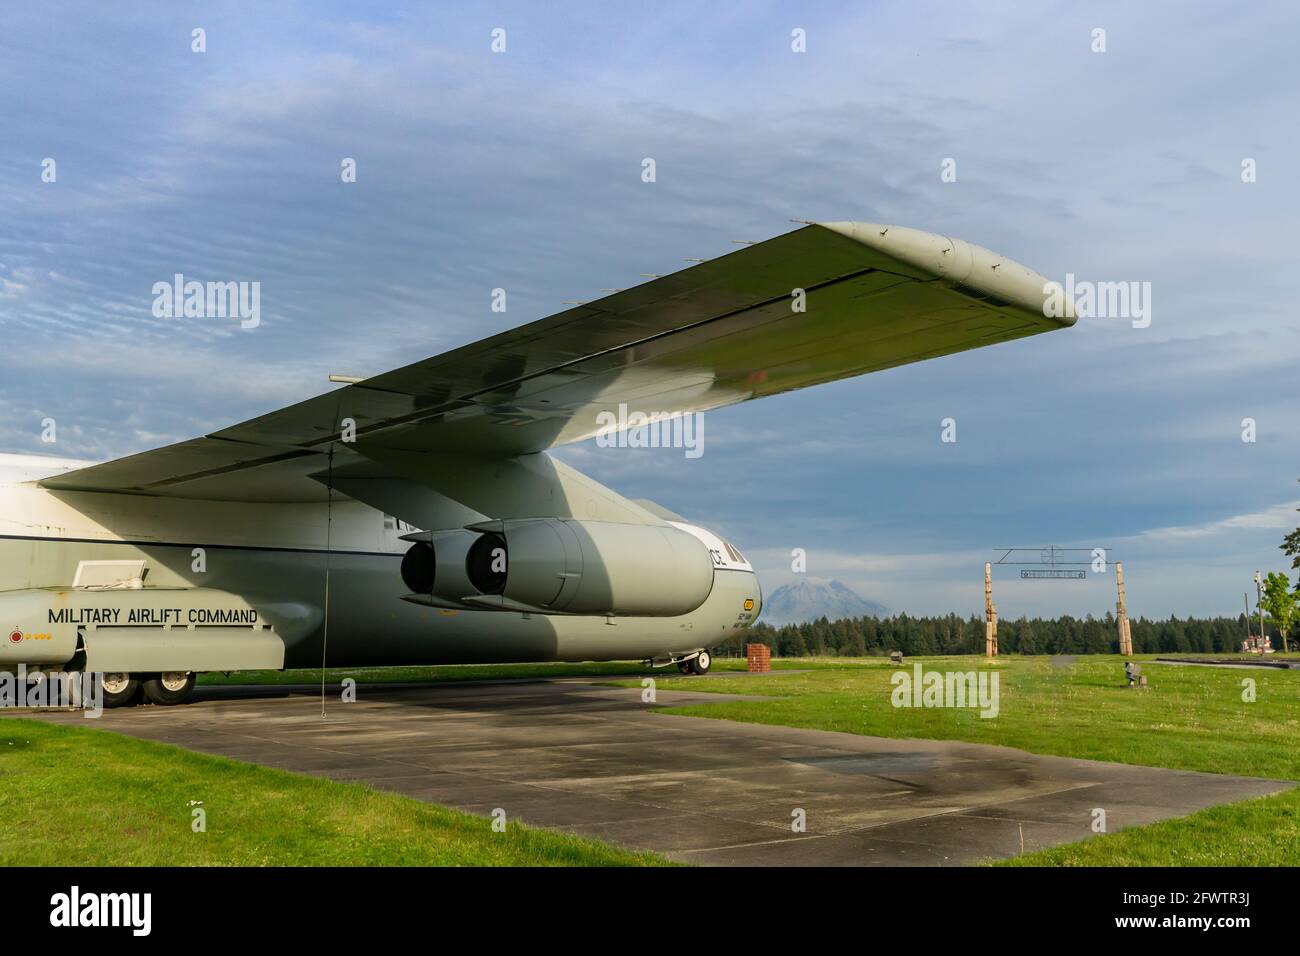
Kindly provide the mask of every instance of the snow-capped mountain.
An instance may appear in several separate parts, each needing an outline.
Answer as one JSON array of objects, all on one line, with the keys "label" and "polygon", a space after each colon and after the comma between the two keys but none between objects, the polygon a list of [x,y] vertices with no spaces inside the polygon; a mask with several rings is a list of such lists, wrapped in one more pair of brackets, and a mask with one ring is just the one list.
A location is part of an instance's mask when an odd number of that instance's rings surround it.
[{"label": "snow-capped mountain", "polygon": [[889,610],[879,603],[865,599],[839,581],[802,576],[797,581],[778,587],[765,597],[760,621],[774,626],[812,621],[824,616],[830,620],[869,616],[884,616]]}]

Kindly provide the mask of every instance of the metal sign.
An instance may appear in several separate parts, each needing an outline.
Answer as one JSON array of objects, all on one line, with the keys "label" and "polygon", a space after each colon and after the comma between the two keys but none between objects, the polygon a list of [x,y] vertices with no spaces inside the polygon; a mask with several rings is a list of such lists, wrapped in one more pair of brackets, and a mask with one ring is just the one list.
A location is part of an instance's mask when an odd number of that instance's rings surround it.
[{"label": "metal sign", "polygon": [[1085,580],[1089,568],[1098,573],[1106,573],[1110,563],[1109,548],[1062,548],[1055,545],[1039,548],[998,548],[1002,555],[991,564],[1023,568],[1019,576],[1024,580]]}]

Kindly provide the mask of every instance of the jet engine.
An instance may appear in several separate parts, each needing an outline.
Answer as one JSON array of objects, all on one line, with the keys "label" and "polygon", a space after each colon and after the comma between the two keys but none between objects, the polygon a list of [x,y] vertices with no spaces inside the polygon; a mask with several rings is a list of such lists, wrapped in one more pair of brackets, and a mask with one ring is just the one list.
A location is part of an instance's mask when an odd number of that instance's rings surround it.
[{"label": "jet engine", "polygon": [[475,607],[559,614],[668,617],[689,613],[703,604],[713,587],[714,565],[707,546],[692,534],[671,526],[540,518],[488,522],[473,529],[483,531],[465,554],[464,574],[476,594],[462,599]]}]

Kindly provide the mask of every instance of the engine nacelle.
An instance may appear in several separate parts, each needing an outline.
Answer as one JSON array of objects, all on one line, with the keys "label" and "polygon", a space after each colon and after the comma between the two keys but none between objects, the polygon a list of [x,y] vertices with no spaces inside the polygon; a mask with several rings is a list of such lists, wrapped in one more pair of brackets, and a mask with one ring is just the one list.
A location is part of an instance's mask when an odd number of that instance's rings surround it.
[{"label": "engine nacelle", "polygon": [[466,555],[480,535],[466,530],[423,532],[405,536],[414,542],[401,561],[401,576],[407,588],[412,592],[407,598],[417,603],[440,607],[470,609],[471,605],[464,603],[462,599],[479,593],[466,577]]},{"label": "engine nacelle", "polygon": [[667,617],[689,613],[704,603],[713,587],[714,563],[707,547],[696,537],[676,527],[546,518],[497,521],[468,548],[465,564],[466,577],[478,595],[467,600],[476,607],[539,611],[543,613]]}]

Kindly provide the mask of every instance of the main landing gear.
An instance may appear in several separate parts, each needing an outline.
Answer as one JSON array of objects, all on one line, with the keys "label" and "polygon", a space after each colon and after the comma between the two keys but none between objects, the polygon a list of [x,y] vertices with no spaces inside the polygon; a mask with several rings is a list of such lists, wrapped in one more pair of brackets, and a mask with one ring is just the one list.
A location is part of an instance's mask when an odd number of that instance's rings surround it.
[{"label": "main landing gear", "polygon": [[118,672],[103,674],[103,703],[106,708],[128,706],[145,700],[158,705],[174,705],[182,703],[188,699],[194,688],[197,675],[193,672],[167,672],[152,674],[141,674]]}]

